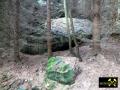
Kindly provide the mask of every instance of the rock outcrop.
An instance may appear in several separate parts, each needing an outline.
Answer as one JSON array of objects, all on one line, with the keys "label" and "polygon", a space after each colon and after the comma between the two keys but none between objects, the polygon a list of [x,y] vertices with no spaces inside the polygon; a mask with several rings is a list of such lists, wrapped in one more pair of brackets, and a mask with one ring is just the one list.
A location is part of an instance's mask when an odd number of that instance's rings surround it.
[{"label": "rock outcrop", "polygon": [[[65,28],[66,28],[65,22],[65,18],[60,18],[56,19],[52,19],[52,31],[51,29],[53,38],[52,41],[52,47],[53,51],[65,50],[68,49],[68,37],[67,32]],[[26,36],[26,41],[21,51],[25,53],[32,54],[41,54],[47,51],[47,44],[46,46],[47,40],[45,34],[45,32],[40,32],[40,30],[36,32],[31,35]],[[81,38],[90,38],[90,36],[92,32],[92,22],[86,19],[79,19],[73,18],[73,20],[75,31],[78,41],[81,41]],[[71,45],[74,46],[74,43]],[[72,31],[71,34],[72,36]]]}]

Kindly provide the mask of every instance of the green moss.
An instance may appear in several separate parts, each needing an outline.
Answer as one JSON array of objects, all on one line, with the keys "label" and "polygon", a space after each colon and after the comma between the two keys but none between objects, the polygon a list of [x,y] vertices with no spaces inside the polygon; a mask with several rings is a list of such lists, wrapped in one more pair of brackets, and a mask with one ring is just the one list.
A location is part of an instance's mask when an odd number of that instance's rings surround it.
[{"label": "green moss", "polygon": [[46,71],[47,78],[51,80],[56,81],[59,83],[66,85],[68,85],[73,84],[74,80],[74,76],[75,74],[73,70],[69,65],[70,64],[66,64],[60,57],[51,57],[48,61],[48,63]]}]

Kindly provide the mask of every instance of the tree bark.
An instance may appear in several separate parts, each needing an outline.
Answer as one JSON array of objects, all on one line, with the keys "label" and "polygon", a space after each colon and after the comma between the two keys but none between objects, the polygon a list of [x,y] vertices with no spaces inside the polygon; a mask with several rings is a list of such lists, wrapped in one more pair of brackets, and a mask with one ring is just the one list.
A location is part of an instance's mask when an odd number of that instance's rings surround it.
[{"label": "tree bark", "polygon": [[14,56],[15,62],[20,61],[19,48],[19,35],[20,31],[19,33],[20,29],[20,25],[19,27],[20,23],[20,0],[16,0],[15,4],[16,8],[15,21],[14,35]]},{"label": "tree bark", "polygon": [[49,58],[53,55],[52,52],[52,42],[50,41],[52,41],[51,28],[51,7],[50,3],[51,5],[51,0],[47,0],[47,39],[48,53],[48,58]]},{"label": "tree bark", "polygon": [[112,29],[111,27],[112,31],[115,29],[115,23],[117,19],[118,15],[118,7],[117,9],[118,0],[111,0],[111,5],[112,9],[111,13],[112,11],[112,21],[111,25]]},{"label": "tree bark", "polygon": [[[71,4],[69,7],[69,11],[70,23],[71,29],[73,36],[72,34],[75,45],[75,53],[76,57],[80,58],[79,59],[79,61],[82,61],[82,59],[80,55],[79,48],[79,46],[76,39],[75,34],[74,26],[71,12],[71,6],[70,8]],[[69,2],[69,4],[70,4],[70,3]]]},{"label": "tree bark", "polygon": [[12,23],[12,19],[13,17],[12,12],[13,8],[12,7],[12,2],[13,4],[12,0],[8,0],[7,4],[8,2],[7,6],[7,10],[8,18],[7,16],[8,20],[8,30],[9,30],[7,35],[8,35],[9,40],[8,44],[9,42],[9,56],[10,54],[11,45],[12,35],[12,28],[13,30]]},{"label": "tree bark", "polygon": [[[80,61],[82,61],[79,51],[79,46],[75,37],[75,33],[74,28],[73,21],[71,13],[71,6],[70,8],[71,4],[70,5],[71,1],[67,0],[64,0],[64,8],[66,23],[66,30],[68,35],[69,43],[69,50],[71,54],[79,58]],[[75,53],[72,49],[72,36],[73,36],[73,39],[76,47],[75,48]],[[71,33],[70,35],[71,30],[73,34],[71,37]],[[70,27],[71,27],[71,28],[70,29]]]},{"label": "tree bark", "polygon": [[101,0],[94,0],[93,3],[94,7],[93,5],[93,48],[95,52],[95,54],[99,53],[101,49],[100,44],[100,4]]},{"label": "tree bark", "polygon": [[68,0],[64,0],[64,9],[66,22],[66,30],[68,35],[69,43],[69,49],[71,54],[72,52],[72,47],[71,42],[72,42],[70,33],[70,29],[69,26],[70,28],[69,23],[69,17],[68,4]]}]

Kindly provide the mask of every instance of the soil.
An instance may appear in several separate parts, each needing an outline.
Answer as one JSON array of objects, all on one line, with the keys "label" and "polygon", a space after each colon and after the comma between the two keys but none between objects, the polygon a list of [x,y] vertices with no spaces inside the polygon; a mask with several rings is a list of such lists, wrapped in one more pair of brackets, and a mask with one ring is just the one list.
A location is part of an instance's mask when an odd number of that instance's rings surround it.
[{"label": "soil", "polygon": [[[83,60],[83,62],[79,62],[82,72],[77,76],[75,83],[69,86],[64,86],[64,89],[59,86],[56,86],[58,87],[54,90],[120,90],[120,42],[113,41],[112,39],[107,40],[103,39],[101,43],[102,50],[101,51],[97,56],[93,56],[92,52],[92,48],[88,45],[82,46],[79,48],[81,56]],[[27,85],[27,87],[31,85],[32,85],[32,87],[36,86],[41,87],[44,79],[45,69],[45,67],[47,63],[47,53],[46,53],[43,55],[28,55],[21,53],[22,62],[20,63],[16,63],[14,62],[12,56],[13,58],[12,52],[10,56],[3,56],[0,61],[1,61],[0,64],[0,86],[4,86],[6,85],[8,87],[12,86],[13,83],[11,83],[18,80],[29,81],[30,81],[30,85]],[[118,85],[119,83],[118,88],[99,88],[98,83],[99,85],[99,77],[118,77],[119,80]],[[63,56],[68,57],[72,56],[67,49],[66,51],[62,51],[54,52],[54,56]],[[17,85],[19,85],[18,83]],[[0,90],[2,90],[1,88]],[[11,90],[13,90],[12,88]],[[5,79],[6,78],[8,79]],[[68,89],[65,89],[66,88]]]}]

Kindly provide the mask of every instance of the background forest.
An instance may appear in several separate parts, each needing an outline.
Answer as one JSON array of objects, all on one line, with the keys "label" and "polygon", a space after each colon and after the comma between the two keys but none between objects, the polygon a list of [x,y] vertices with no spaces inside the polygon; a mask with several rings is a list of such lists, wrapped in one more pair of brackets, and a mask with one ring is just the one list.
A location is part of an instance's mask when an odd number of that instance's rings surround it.
[{"label": "background forest", "polygon": [[[97,79],[101,76],[113,76],[120,77],[120,43],[120,0],[0,0],[0,90],[110,90],[108,89],[99,89],[97,86]],[[57,57],[57,56],[61,58],[65,63],[69,63],[75,73],[74,81],[74,84],[70,85],[61,84],[58,79],[53,81],[46,79],[46,69],[48,61],[51,57]],[[66,77],[63,82],[68,79],[67,76],[71,76],[72,74],[65,73]],[[58,75],[62,75],[60,71]],[[116,90],[120,90],[119,86]],[[52,75],[51,73],[48,74]]]}]

